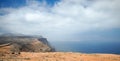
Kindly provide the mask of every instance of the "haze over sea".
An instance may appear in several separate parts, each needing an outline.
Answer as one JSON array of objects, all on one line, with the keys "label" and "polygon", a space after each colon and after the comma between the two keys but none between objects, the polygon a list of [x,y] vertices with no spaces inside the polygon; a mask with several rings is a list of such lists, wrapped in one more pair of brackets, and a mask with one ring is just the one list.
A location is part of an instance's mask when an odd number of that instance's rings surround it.
[{"label": "haze over sea", "polygon": [[75,41],[77,42],[71,41],[67,42],[59,41],[60,42],[56,41],[58,42],[52,42],[51,44],[55,47],[56,51],[64,52],[62,51],[67,52],[74,52],[87,53],[103,53],[116,54],[120,54],[120,46],[119,48],[120,44],[119,45],[120,42],[108,42],[110,43],[106,42],[98,42],[100,43],[96,42],[85,42]]}]

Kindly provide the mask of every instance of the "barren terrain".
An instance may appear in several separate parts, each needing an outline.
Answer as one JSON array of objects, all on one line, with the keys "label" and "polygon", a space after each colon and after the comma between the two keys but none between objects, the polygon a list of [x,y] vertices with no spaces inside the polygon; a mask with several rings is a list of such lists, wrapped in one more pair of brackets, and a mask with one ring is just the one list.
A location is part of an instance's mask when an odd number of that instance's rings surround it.
[{"label": "barren terrain", "polygon": [[21,54],[19,55],[12,55],[10,56],[8,55],[0,57],[0,61],[120,61],[120,55],[110,54],[90,54],[80,53],[66,52],[47,52],[43,53],[43,52],[38,53],[32,52],[34,53],[28,52],[21,52]]}]

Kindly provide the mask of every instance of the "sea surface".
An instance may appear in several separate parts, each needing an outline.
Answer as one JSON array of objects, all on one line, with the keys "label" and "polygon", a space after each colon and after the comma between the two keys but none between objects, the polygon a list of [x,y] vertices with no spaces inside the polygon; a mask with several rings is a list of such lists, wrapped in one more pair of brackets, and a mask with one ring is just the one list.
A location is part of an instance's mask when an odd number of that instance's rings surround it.
[{"label": "sea surface", "polygon": [[61,41],[58,41],[54,42],[50,42],[52,46],[57,50],[55,51],[64,52],[75,52],[88,53],[103,53],[116,54],[120,54],[120,43],[118,42],[84,42],[74,41],[76,42],[72,41],[65,41],[67,42]]}]

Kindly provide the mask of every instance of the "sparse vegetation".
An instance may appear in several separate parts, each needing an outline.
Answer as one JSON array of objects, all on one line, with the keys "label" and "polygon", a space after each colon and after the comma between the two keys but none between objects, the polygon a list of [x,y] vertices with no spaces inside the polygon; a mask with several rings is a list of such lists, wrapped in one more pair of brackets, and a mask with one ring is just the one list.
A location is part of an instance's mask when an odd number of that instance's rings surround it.
[{"label": "sparse vegetation", "polygon": [[40,52],[42,53],[37,53],[25,52],[21,52],[21,54],[14,57],[15,56],[11,57],[5,56],[0,58],[0,61],[120,61],[120,57],[119,59],[120,55],[113,55],[112,54],[110,55],[105,54],[107,55],[103,54],[105,55],[99,54],[83,54],[79,53],[81,54],[77,53],[78,54],[74,53],[71,53],[67,52],[69,53],[65,52],[67,53],[61,52],[46,52],[44,53]]}]

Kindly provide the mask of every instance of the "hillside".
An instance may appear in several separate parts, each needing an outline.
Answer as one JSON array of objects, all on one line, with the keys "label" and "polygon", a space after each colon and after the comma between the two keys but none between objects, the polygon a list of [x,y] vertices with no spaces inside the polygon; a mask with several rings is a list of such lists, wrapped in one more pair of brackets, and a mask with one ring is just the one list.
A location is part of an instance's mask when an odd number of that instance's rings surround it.
[{"label": "hillside", "polygon": [[19,35],[8,34],[6,35],[1,35],[0,38],[0,57],[1,55],[16,54],[20,54],[20,52],[50,52],[55,51],[51,46],[47,40],[46,38],[41,37],[37,36],[33,36]]}]

